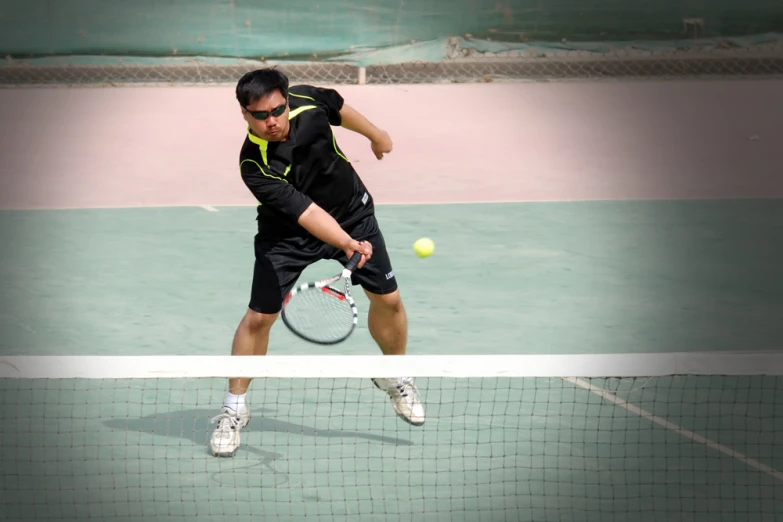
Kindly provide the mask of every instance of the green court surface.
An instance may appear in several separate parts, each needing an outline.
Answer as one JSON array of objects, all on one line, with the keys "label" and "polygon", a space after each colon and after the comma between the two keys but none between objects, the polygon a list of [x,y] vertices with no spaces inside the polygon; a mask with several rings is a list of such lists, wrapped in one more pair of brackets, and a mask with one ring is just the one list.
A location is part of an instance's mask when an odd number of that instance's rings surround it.
[{"label": "green court surface", "polygon": [[[464,521],[670,521],[777,520],[783,510],[782,481],[783,384],[780,377],[680,377],[591,379],[589,383],[635,406],[752,458],[756,467],[560,378],[417,379],[428,414],[424,427],[411,427],[395,417],[387,398],[366,379],[262,379],[251,385],[252,422],[242,433],[242,449],[233,459],[217,459],[207,454],[207,441],[226,390],[225,379],[35,380],[0,379],[3,501],[0,519],[75,520],[301,520],[306,516],[325,521],[438,520]],[[385,206],[377,209],[410,317],[410,354],[590,353],[772,350],[783,340],[783,279],[777,276],[783,263],[783,201],[615,202]],[[251,274],[255,208],[220,207],[216,213],[200,208],[167,208],[2,212],[1,354],[182,355],[228,355],[233,331],[246,306]],[[279,354],[377,354],[366,328],[366,299],[360,297],[361,327],[348,342],[328,349],[303,344],[277,324],[269,352]],[[412,241],[424,235],[436,240],[435,256],[423,261],[412,254]],[[306,270],[305,278],[333,273],[337,263],[321,263]]]},{"label": "green court surface", "polygon": [[[552,353],[600,353],[779,349],[783,333],[783,279],[778,275],[783,262],[783,200],[747,201],[651,201],[382,206],[377,209],[410,320],[409,353],[427,354]],[[255,229],[254,207],[222,207],[216,212],[190,207],[89,210],[8,211],[0,213],[2,283],[0,304],[1,354],[205,355],[228,353],[236,325],[247,307],[253,264],[252,240]],[[358,332],[346,343],[326,349],[296,340],[279,321],[273,331],[270,354],[377,353],[366,327],[366,297],[356,288],[360,313]],[[419,260],[412,252],[412,243],[423,235],[435,239],[435,255]],[[304,272],[304,279],[336,272],[337,262],[321,262]]]}]

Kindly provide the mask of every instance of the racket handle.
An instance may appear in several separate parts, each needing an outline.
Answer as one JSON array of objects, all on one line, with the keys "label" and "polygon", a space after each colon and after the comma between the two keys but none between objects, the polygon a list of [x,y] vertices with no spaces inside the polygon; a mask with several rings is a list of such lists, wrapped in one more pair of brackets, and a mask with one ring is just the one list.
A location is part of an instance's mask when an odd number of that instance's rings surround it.
[{"label": "racket handle", "polygon": [[360,252],[355,252],[349,261],[345,268],[346,270],[351,271],[351,272],[355,270],[359,263],[361,259],[362,253]]}]

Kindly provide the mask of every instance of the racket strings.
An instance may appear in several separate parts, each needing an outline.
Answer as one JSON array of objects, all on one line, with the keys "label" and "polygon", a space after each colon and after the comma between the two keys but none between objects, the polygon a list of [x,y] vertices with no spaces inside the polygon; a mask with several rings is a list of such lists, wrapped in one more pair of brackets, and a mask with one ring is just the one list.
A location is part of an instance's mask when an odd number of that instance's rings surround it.
[{"label": "racket strings", "polygon": [[342,292],[332,287],[326,287],[322,289],[310,289],[300,292],[293,296],[286,306],[285,314],[290,327],[309,338],[323,342],[327,342],[343,338],[353,328],[354,318],[354,312],[353,308]]}]

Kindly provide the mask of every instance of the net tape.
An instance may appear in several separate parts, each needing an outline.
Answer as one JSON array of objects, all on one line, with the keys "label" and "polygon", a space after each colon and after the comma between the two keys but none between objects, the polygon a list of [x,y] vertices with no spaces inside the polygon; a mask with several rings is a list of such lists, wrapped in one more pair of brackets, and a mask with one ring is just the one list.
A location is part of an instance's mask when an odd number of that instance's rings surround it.
[{"label": "net tape", "polygon": [[783,42],[777,41],[744,46],[721,45],[653,50],[621,47],[605,52],[568,49],[535,49],[483,52],[451,45],[446,60],[435,62],[419,61],[361,66],[335,61],[310,61],[283,63],[238,60],[234,63],[213,63],[205,59],[145,65],[113,64],[87,65],[70,64],[67,57],[53,58],[51,65],[36,65],[8,57],[4,66],[0,66],[0,85],[60,85],[133,83],[186,84],[234,83],[245,72],[261,67],[273,65],[286,72],[292,81],[335,84],[464,83],[523,80],[612,79],[721,77],[783,77]]}]

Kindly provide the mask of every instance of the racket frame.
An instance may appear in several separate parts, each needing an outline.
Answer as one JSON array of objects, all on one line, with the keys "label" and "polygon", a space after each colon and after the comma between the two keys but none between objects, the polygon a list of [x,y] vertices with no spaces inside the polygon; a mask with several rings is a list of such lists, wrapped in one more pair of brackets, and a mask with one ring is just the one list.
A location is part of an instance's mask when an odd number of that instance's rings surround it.
[{"label": "racket frame", "polygon": [[[281,312],[282,319],[287,328],[296,336],[306,341],[321,345],[331,345],[339,343],[348,338],[353,332],[358,322],[358,310],[354,300],[350,292],[351,280],[351,275],[356,268],[361,258],[362,253],[356,252],[349,261],[341,273],[329,278],[317,281],[309,282],[294,286],[285,297]],[[285,312],[288,302],[297,294],[305,291],[322,290],[327,287],[341,293],[343,297],[350,307],[352,312],[352,322],[350,327],[341,337],[326,341],[308,336],[294,328],[288,320]],[[344,282],[344,289],[341,291],[330,286],[342,279]]]}]

